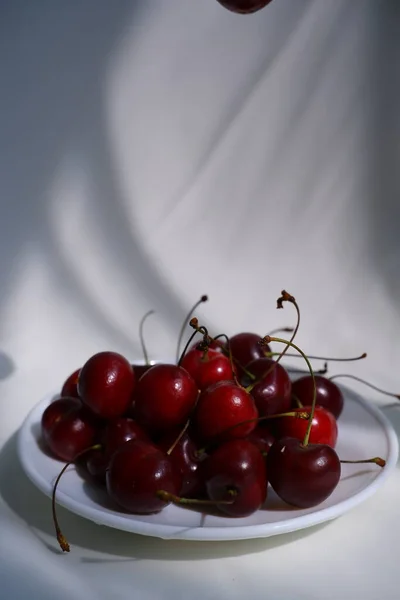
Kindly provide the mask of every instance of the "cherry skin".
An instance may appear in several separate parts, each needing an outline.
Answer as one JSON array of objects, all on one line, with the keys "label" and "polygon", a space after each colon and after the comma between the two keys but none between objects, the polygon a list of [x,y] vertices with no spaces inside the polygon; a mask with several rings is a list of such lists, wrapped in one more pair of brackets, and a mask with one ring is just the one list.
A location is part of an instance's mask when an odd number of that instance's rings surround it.
[{"label": "cherry skin", "polygon": [[[331,412],[337,420],[343,411],[344,399],[341,390],[335,383],[327,378],[320,375],[315,375],[315,382],[317,395],[316,400],[317,405],[324,407]],[[314,386],[311,375],[307,375],[298,379],[292,383],[292,394],[294,403],[297,407],[296,398],[300,401],[302,405],[310,405],[312,402]]]},{"label": "cherry skin", "polygon": [[135,417],[140,425],[152,435],[157,435],[185,424],[195,405],[198,394],[198,388],[193,378],[184,368],[171,364],[156,364],[141,377],[138,383],[135,395]]},{"label": "cherry skin", "polygon": [[197,404],[194,416],[194,426],[200,439],[204,441],[224,441],[232,439],[246,437],[257,425],[258,411],[252,398],[246,390],[232,382],[221,382],[209,387],[201,394]]},{"label": "cherry skin", "polygon": [[330,496],[339,482],[341,473],[341,464],[338,456],[332,447],[324,444],[309,444],[305,446],[297,439],[286,437],[275,441],[268,453],[266,461],[269,482],[278,496],[288,504],[300,508],[308,508],[318,505]]},{"label": "cherry skin", "polygon": [[143,364],[145,365],[139,364],[132,364],[132,367],[134,371],[136,381],[138,381],[142,375],[148,371],[153,365],[149,364]]},{"label": "cherry skin", "polygon": [[[220,511],[230,516],[239,517],[246,517],[258,510],[265,502],[267,495],[267,478],[264,458],[258,448],[247,439],[239,439],[226,442],[217,448],[206,460],[204,464],[203,474],[209,499],[216,502]],[[217,501],[228,501],[233,500],[232,504],[222,504]]]},{"label": "cherry skin", "polygon": [[188,371],[195,381],[199,389],[203,390],[211,385],[220,381],[233,381],[233,372],[229,358],[223,354],[218,350],[214,350],[210,348],[205,352],[201,350],[194,348],[185,355],[180,365]]},{"label": "cherry skin", "polygon": [[161,490],[177,495],[181,485],[181,480],[170,459],[167,455],[153,445],[139,440],[131,440],[122,445],[114,454],[108,466],[106,477],[106,484],[108,493],[113,500],[126,511],[137,514],[149,514],[159,512],[168,505],[156,495]]},{"label": "cherry skin", "polygon": [[[257,359],[246,366],[247,370],[256,377],[257,383],[250,392],[255,401],[260,417],[272,415],[288,411],[291,406],[291,396],[292,384],[289,375],[282,365],[266,357]],[[242,380],[245,386],[251,384],[252,380],[245,375]]]},{"label": "cherry skin", "polygon": [[241,14],[248,14],[253,13],[260,10],[269,4],[273,0],[218,0],[219,3],[230,11]]},{"label": "cherry skin", "polygon": [[72,397],[79,398],[78,389],[78,383],[80,371],[82,369],[77,369],[67,378],[62,387],[61,394],[62,397]]},{"label": "cherry skin", "polygon": [[125,413],[132,401],[132,397],[135,386],[135,376],[131,364],[120,354],[113,352],[101,352],[91,357],[84,365],[81,370],[78,383],[78,393],[84,404],[96,414],[105,419],[109,419],[120,416]]},{"label": "cherry skin", "polygon": [[[42,430],[47,432],[42,436],[52,454],[57,458],[66,462],[71,462],[75,460],[79,454],[93,446],[96,440],[98,429],[98,423],[88,411],[80,403],[73,408],[64,412],[60,417],[53,420],[53,424],[50,428],[49,423],[51,419],[45,409],[41,422],[46,424],[42,426]],[[51,409],[51,405],[47,408]]]},{"label": "cherry skin", "polygon": [[[338,435],[338,431],[337,422],[334,416],[328,411],[320,406],[316,406],[313,417],[309,438],[309,442],[313,444],[325,444],[335,448]],[[290,416],[286,416],[275,420],[272,425],[274,433],[278,439],[284,437],[293,437],[303,442],[307,430],[309,421]],[[300,413],[305,412],[311,413],[311,406],[305,406],[307,407],[292,409],[292,412]]]},{"label": "cherry skin", "polygon": [[246,368],[248,364],[259,358],[265,357],[265,353],[270,352],[269,346],[261,346],[259,343],[262,338],[258,335],[253,333],[244,332],[234,335],[229,339],[230,349],[239,378],[243,376],[244,372],[243,368]]},{"label": "cherry skin", "polygon": [[246,439],[250,441],[259,448],[261,452],[266,454],[268,452],[275,440],[275,437],[268,425],[267,426],[263,424],[264,425],[257,425],[255,429],[248,435],[247,434]]},{"label": "cherry skin", "polygon": [[[219,339],[213,340],[212,339],[209,345],[209,349],[215,350],[221,353],[223,353],[227,352],[226,344],[221,340]],[[202,348],[201,342],[197,341],[190,347],[190,350],[196,349],[201,350]]]},{"label": "cherry skin", "polygon": [[50,403],[42,413],[41,422],[41,433],[44,441],[48,446],[48,440],[51,434],[51,432],[56,423],[60,421],[64,416],[70,412],[74,412],[82,406],[81,402],[77,398],[71,397],[58,397]]},{"label": "cherry skin", "polygon": [[[199,455],[198,451],[199,449],[197,445],[186,431],[180,438],[169,455],[171,460],[175,467],[180,473],[182,481],[179,496],[198,498],[204,494],[204,488],[203,481],[199,467],[207,456],[203,453]],[[175,430],[166,434],[158,441],[157,446],[166,452],[168,452],[180,434],[180,431]]]}]

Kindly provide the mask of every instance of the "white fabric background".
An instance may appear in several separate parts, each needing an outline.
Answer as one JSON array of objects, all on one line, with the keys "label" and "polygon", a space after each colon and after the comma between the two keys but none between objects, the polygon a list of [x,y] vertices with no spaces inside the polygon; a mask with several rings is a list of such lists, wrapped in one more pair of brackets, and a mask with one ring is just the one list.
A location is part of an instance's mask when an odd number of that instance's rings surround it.
[{"label": "white fabric background", "polygon": [[[201,294],[208,293],[210,301],[197,313],[216,331],[253,330],[263,334],[273,327],[294,322],[293,310],[275,311],[275,301],[283,287],[296,296],[303,311],[298,342],[307,352],[352,355],[367,350],[369,359],[345,369],[399,392],[397,364],[400,360],[398,195],[399,189],[400,11],[396,0],[279,0],[248,18],[229,13],[214,0],[86,0],[82,2],[4,0],[0,8],[0,350],[0,447],[1,575],[4,598],[55,598],[54,581],[77,588],[64,596],[78,598],[160,598],[294,598],[389,599],[398,597],[395,547],[398,536],[396,495],[400,490],[397,473],[376,496],[354,512],[325,528],[272,540],[210,545],[157,542],[102,529],[60,510],[74,551],[68,558],[55,555],[48,501],[24,479],[15,457],[15,433],[29,409],[94,352],[109,348],[140,359],[137,329],[141,316],[152,307],[158,313],[145,327],[151,358],[174,356],[177,333],[186,310]],[[396,426],[400,424],[397,407],[385,410]],[[362,391],[383,406],[378,394]]]}]

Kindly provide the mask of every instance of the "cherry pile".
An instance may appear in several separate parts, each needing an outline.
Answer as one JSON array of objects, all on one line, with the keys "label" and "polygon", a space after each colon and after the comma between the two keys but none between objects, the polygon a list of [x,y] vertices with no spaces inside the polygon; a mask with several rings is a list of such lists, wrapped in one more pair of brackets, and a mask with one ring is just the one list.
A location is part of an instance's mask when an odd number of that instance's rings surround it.
[{"label": "cherry pile", "polygon": [[[207,297],[203,296],[186,318],[193,333],[176,363],[149,364],[142,337],[146,365],[132,364],[120,354],[110,351],[97,353],[67,378],[59,395],[44,410],[41,421],[42,440],[52,456],[66,463],[57,479],[53,493],[53,516],[58,540],[62,549],[68,552],[69,546],[59,528],[55,508],[56,488],[61,476],[71,462],[76,463],[95,485],[104,486],[116,507],[134,514],[149,514],[161,511],[170,504],[198,506],[203,512],[210,505],[229,517],[247,517],[264,506],[270,485],[283,501],[294,507],[307,508],[320,504],[330,496],[340,481],[342,462],[371,462],[383,467],[386,462],[380,458],[341,461],[335,449],[344,401],[340,388],[330,379],[313,371],[309,359],[293,341],[300,323],[300,311],[294,297],[283,291],[276,307],[288,301],[296,308],[298,319],[290,339],[242,332],[228,338],[222,334],[212,338],[191,314]],[[309,372],[294,382],[281,362],[289,349],[304,358]],[[284,345],[282,353],[271,352],[272,341]]]}]

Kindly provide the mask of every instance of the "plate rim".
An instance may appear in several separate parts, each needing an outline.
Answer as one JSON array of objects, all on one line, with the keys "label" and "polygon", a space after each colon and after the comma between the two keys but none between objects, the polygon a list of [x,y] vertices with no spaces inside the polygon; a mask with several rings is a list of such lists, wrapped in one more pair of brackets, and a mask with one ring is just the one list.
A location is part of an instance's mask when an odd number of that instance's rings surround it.
[{"label": "plate rim", "polygon": [[[100,507],[88,507],[72,498],[61,490],[57,492],[56,503],[75,514],[97,524],[132,533],[164,539],[176,539],[190,541],[228,541],[263,538],[293,532],[312,527],[339,517],[371,497],[389,478],[396,466],[399,454],[399,441],[392,424],[379,408],[350,388],[340,385],[343,395],[350,394],[352,400],[357,402],[378,421],[387,439],[388,453],[385,466],[372,481],[359,491],[333,505],[274,523],[265,523],[248,525],[207,527],[183,525],[181,529],[178,525],[153,523],[135,519],[135,515],[120,515],[106,512]],[[25,451],[25,442],[33,438],[31,427],[39,422],[38,417],[42,410],[54,397],[54,393],[48,394],[31,409],[18,430],[17,441],[17,453],[25,475],[42,493],[51,498],[52,484],[32,467]]]}]

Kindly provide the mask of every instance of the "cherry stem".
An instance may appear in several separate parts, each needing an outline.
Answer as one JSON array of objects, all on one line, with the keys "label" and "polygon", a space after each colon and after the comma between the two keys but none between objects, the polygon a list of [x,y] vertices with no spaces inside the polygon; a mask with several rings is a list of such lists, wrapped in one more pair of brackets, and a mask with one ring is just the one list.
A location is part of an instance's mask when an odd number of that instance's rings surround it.
[{"label": "cherry stem", "polygon": [[[314,368],[314,374],[325,375],[328,371],[328,364],[326,361],[324,364],[324,367],[318,370],[315,370]],[[308,373],[308,369],[307,371],[300,369],[298,369],[287,367],[284,368],[289,372],[300,373]]]},{"label": "cherry stem", "polygon": [[384,395],[391,397],[393,397],[400,400],[400,394],[398,394],[386,391],[360,378],[349,374],[338,374],[330,377],[329,379],[332,380],[336,378],[347,378],[352,379],[359,382]]},{"label": "cherry stem", "polygon": [[[312,355],[308,355],[308,358],[312,360],[320,360],[332,362],[350,362],[357,361],[363,359],[367,357],[367,353],[364,352],[360,355],[356,357],[345,358],[327,357],[316,356]],[[281,354],[278,352],[270,352],[266,353],[266,357],[271,357],[276,356]],[[298,354],[288,353],[287,352],[286,357],[296,358],[300,358]]]},{"label": "cherry stem", "polygon": [[300,353],[306,362],[312,378],[313,382],[313,397],[308,425],[304,439],[303,446],[308,446],[309,440],[316,405],[317,391],[314,373],[311,365],[308,358],[302,350],[296,345],[293,342],[285,340],[281,338],[269,336],[265,336],[260,343],[267,345],[272,342],[277,342],[282,343],[294,348],[298,352]]},{"label": "cherry stem", "polygon": [[225,334],[219,334],[216,339],[218,338],[218,339],[222,337],[225,338],[227,347],[228,349],[228,355],[232,372],[235,385],[239,385],[233,359],[230,343],[229,337]]},{"label": "cherry stem", "polygon": [[180,331],[178,339],[177,349],[176,356],[176,360],[179,364],[180,361],[178,361],[180,354],[180,348],[182,341],[185,329],[190,318],[194,311],[203,303],[208,301],[208,297],[207,295],[203,295],[194,305],[189,312],[183,322]]},{"label": "cherry stem", "polygon": [[274,335],[281,332],[286,333],[290,333],[294,332],[294,328],[292,327],[278,327],[268,332],[268,335]]},{"label": "cherry stem", "polygon": [[103,447],[99,444],[97,444],[86,449],[77,455],[74,460],[67,463],[64,466],[57,477],[55,483],[53,487],[52,498],[52,511],[53,521],[55,528],[57,540],[61,548],[65,552],[70,552],[70,547],[68,542],[62,533],[59,525],[56,513],[56,504],[55,500],[56,496],[56,491],[60,480],[62,476],[70,465],[73,464],[80,458],[88,452],[94,450],[99,450]]},{"label": "cherry stem", "polygon": [[225,491],[233,498],[230,500],[223,500],[217,501],[202,499],[196,499],[181,497],[175,495],[166,491],[162,490],[157,491],[156,494],[159,498],[167,503],[171,503],[179,505],[219,505],[217,504],[229,505],[234,503],[237,495],[237,490],[229,488]]},{"label": "cherry stem", "polygon": [[386,466],[386,461],[380,457],[374,457],[374,458],[359,460],[340,460],[341,463],[350,464],[372,463],[376,464],[382,468]]},{"label": "cherry stem", "polygon": [[196,330],[196,331],[193,332],[187,342],[179,359],[177,363],[178,366],[180,366],[183,359],[193,339],[197,334],[198,332],[203,334],[204,336],[204,333],[205,332]]},{"label": "cherry stem", "polygon": [[142,317],[139,328],[140,342],[141,342],[142,350],[145,362],[146,365],[150,365],[149,359],[144,340],[143,329],[144,324],[147,318],[155,312],[154,310],[150,310]]},{"label": "cherry stem", "polygon": [[168,456],[172,454],[173,451],[187,430],[190,424],[190,420],[189,418],[179,434],[178,435],[176,439],[166,453]]}]

